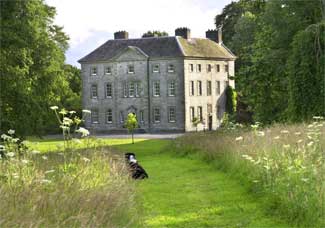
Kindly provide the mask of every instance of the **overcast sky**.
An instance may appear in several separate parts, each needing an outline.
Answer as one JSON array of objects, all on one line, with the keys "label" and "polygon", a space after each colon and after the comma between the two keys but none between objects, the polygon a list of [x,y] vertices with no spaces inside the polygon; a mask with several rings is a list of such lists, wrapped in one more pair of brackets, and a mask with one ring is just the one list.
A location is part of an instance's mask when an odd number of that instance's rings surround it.
[{"label": "overcast sky", "polygon": [[70,47],[66,54],[66,62],[73,65],[80,67],[78,60],[108,40],[113,38],[114,31],[125,30],[129,32],[129,38],[139,38],[144,33],[149,30],[159,30],[168,32],[173,37],[175,28],[180,27],[186,27],[191,28],[191,37],[205,37],[205,30],[214,28],[214,17],[221,12],[224,7],[233,0],[46,0],[47,4],[56,7],[57,13],[55,20],[55,24],[63,26],[65,32],[70,38],[69,43]]}]

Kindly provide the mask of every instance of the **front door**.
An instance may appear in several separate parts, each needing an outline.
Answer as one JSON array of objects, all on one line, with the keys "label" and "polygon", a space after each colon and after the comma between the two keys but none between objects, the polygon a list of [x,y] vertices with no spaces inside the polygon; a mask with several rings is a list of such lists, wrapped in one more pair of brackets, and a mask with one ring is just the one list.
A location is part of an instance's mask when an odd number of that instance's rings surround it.
[{"label": "front door", "polygon": [[212,129],[212,115],[209,115],[208,120],[208,130],[211,131]]}]

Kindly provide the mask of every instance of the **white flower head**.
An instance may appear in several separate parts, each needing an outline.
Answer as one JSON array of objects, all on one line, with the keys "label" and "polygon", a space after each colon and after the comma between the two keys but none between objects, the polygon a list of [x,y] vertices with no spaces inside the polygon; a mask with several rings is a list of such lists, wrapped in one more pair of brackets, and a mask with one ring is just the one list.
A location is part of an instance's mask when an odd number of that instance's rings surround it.
[{"label": "white flower head", "polygon": [[40,182],[44,184],[50,184],[52,182],[50,180],[46,179],[42,179]]},{"label": "white flower head", "polygon": [[55,170],[49,170],[45,171],[45,174],[47,174],[55,172]]},{"label": "white flower head", "polygon": [[10,129],[9,131],[8,129],[8,134],[11,135],[15,134],[15,130]]},{"label": "white flower head", "polygon": [[82,137],[85,137],[89,135],[90,133],[88,130],[82,127],[79,127],[78,131],[77,129],[76,132],[81,133]]},{"label": "white flower head", "polygon": [[14,157],[15,155],[15,153],[13,152],[8,152],[6,155],[10,157]]},{"label": "white flower head", "polygon": [[290,132],[287,130],[281,130],[281,133],[284,134],[288,134]]},{"label": "white flower head", "polygon": [[28,160],[24,159],[20,161],[24,164],[28,164],[30,162]]},{"label": "white flower head", "polygon": [[89,162],[91,160],[85,157],[84,157],[82,158],[84,162]]},{"label": "white flower head", "polygon": [[70,114],[75,114],[77,112],[75,111],[69,111]]},{"label": "white flower head", "polygon": [[283,148],[287,149],[291,147],[290,146],[289,144],[285,144],[284,146],[283,144]]},{"label": "white flower head", "polygon": [[265,136],[265,132],[261,131],[258,131],[257,133],[257,137],[258,136],[262,137]]},{"label": "white flower head", "polygon": [[239,141],[243,140],[243,137],[241,136],[238,137],[237,138],[236,136],[235,141]]},{"label": "white flower head", "polygon": [[92,112],[89,110],[85,109],[81,111],[84,113],[86,113],[90,114]]},{"label": "white flower head", "polygon": [[53,110],[57,110],[58,108],[58,106],[51,106],[50,109]]},{"label": "white flower head", "polygon": [[278,140],[279,138],[280,140],[280,136],[275,136],[274,139]]},{"label": "white flower head", "polygon": [[297,135],[301,135],[301,132],[296,132],[293,134]]},{"label": "white flower head", "polygon": [[1,138],[6,141],[7,140],[12,138],[12,137],[5,134],[3,134],[2,133]]},{"label": "white flower head", "polygon": [[48,157],[44,155],[45,156],[42,156],[43,161],[44,160],[48,160]]},{"label": "white flower head", "polygon": [[296,142],[298,143],[302,143],[303,141],[304,140],[300,139]]},{"label": "white flower head", "polygon": [[34,154],[40,154],[40,151],[36,150],[32,150],[31,153]]},{"label": "white flower head", "polygon": [[309,147],[311,147],[314,143],[315,142],[311,141],[306,145]]}]

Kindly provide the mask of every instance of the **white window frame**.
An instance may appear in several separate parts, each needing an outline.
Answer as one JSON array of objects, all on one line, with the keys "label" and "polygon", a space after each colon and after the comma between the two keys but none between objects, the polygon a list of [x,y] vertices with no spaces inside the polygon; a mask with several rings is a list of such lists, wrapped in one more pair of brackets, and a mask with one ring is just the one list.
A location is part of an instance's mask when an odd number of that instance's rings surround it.
[{"label": "white window frame", "polygon": [[[135,69],[134,65],[128,65],[127,69],[127,73],[130,74],[134,74],[135,73]],[[131,71],[131,69],[132,69],[132,70]]]},{"label": "white window frame", "polygon": [[[155,107],[153,110],[153,120],[155,123],[159,123],[161,121],[161,117],[160,108]],[[158,115],[158,120],[156,120],[156,118]],[[158,111],[158,113],[155,112]]]},{"label": "white window frame", "polygon": [[92,66],[90,72],[91,76],[97,76],[98,72],[98,70],[97,66]]},{"label": "white window frame", "polygon": [[212,94],[212,82],[209,80],[208,79],[206,86],[207,84],[207,96],[211,96]]},{"label": "white window frame", "polygon": [[120,123],[124,123],[124,115],[123,111],[120,111],[119,116]]},{"label": "white window frame", "polygon": [[176,83],[173,79],[173,81],[170,81],[168,84],[168,96],[172,97],[176,96]]},{"label": "white window frame", "polygon": [[144,110],[140,110],[139,116],[140,118],[140,122],[143,123],[144,123]]},{"label": "white window frame", "polygon": [[[153,96],[155,97],[159,97],[161,93],[160,92],[160,81],[154,81],[153,84]],[[158,85],[158,87],[155,86]]]},{"label": "white window frame", "polygon": [[198,120],[199,119],[201,122],[203,119],[203,111],[202,106],[198,106],[197,109]]},{"label": "white window frame", "polygon": [[216,82],[216,95],[220,95],[221,93],[221,87],[220,82],[218,79]]},{"label": "white window frame", "polygon": [[106,123],[110,124],[113,123],[113,113],[112,109],[108,109],[106,113]]},{"label": "white window frame", "polygon": [[197,83],[197,90],[198,88],[197,92],[198,90],[197,94],[198,96],[202,96],[203,95],[202,86],[202,81],[198,80]]},{"label": "white window frame", "polygon": [[194,81],[190,81],[190,85],[189,83],[190,89],[189,87],[190,96],[194,96],[195,94],[195,86]]},{"label": "white window frame", "polygon": [[135,83],[133,82],[129,82],[128,87],[128,96],[131,97],[135,97]]},{"label": "white window frame", "polygon": [[159,73],[160,71],[160,65],[158,64],[153,64],[153,65],[152,69],[153,73]]},{"label": "white window frame", "polygon": [[139,82],[135,82],[135,97],[140,97],[140,93],[141,83]]},{"label": "white window frame", "polygon": [[190,109],[190,121],[192,122],[195,117],[195,107],[191,106]]},{"label": "white window frame", "polygon": [[[98,88],[97,84],[92,84],[91,87],[91,99],[98,99]],[[96,94],[94,97],[94,91]],[[94,89],[95,87],[95,90]]]},{"label": "white window frame", "polygon": [[[172,106],[173,107],[169,107],[168,110],[168,122],[173,123],[177,122],[176,121],[176,107]],[[171,112],[173,109],[173,118],[171,118],[171,116],[172,112]]]},{"label": "white window frame", "polygon": [[201,64],[197,64],[197,72],[201,72],[202,70],[202,65]]},{"label": "white window frame", "polygon": [[99,114],[98,110],[91,110],[91,123],[94,124],[98,124],[99,122]]},{"label": "white window frame", "polygon": [[175,72],[175,68],[174,64],[168,64],[167,71],[169,73],[174,73]]},{"label": "white window frame", "polygon": [[[106,66],[105,69],[105,75],[111,75],[112,73],[112,67],[110,66]],[[109,69],[109,72],[106,70]]]},{"label": "white window frame", "polygon": [[[113,87],[112,83],[108,82],[107,84],[106,82],[105,90],[106,98],[112,98],[113,96]],[[110,97],[108,92],[109,90],[109,85],[110,87]]]},{"label": "white window frame", "polygon": [[124,98],[128,97],[128,87],[126,82],[124,82],[123,85],[123,96]]}]

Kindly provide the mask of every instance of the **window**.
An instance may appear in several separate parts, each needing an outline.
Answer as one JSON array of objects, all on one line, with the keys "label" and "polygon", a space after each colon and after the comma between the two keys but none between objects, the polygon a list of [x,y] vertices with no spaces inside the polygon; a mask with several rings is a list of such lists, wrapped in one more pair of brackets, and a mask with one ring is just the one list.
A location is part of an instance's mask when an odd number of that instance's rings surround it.
[{"label": "window", "polygon": [[97,85],[92,85],[91,88],[91,98],[93,99],[97,99],[98,97],[97,89]]},{"label": "window", "polygon": [[161,82],[157,81],[155,83],[154,81],[153,88],[153,96],[160,96],[160,83]]},{"label": "window", "polygon": [[194,96],[194,81],[190,81],[190,89],[189,87],[190,91],[190,96]]},{"label": "window", "polygon": [[96,76],[97,74],[97,67],[91,67],[91,74],[92,76]]},{"label": "window", "polygon": [[98,110],[91,110],[91,122],[95,124],[99,123],[99,117]]},{"label": "window", "polygon": [[202,81],[197,81],[198,85],[197,83],[198,89],[198,96],[201,96],[202,94]]},{"label": "window", "polygon": [[144,120],[144,112],[142,109],[140,112],[140,122],[142,122],[143,124]]},{"label": "window", "polygon": [[107,83],[106,86],[106,98],[112,98],[112,83]]},{"label": "window", "polygon": [[189,72],[193,72],[194,71],[194,67],[193,64],[189,64]]},{"label": "window", "polygon": [[224,89],[226,89],[228,87],[229,83],[230,82],[226,80],[225,82],[224,80]]},{"label": "window", "polygon": [[225,72],[228,72],[229,71],[229,67],[227,63],[224,67],[225,67]]},{"label": "window", "polygon": [[120,117],[119,115],[120,119],[120,123],[123,123],[124,121],[124,115],[123,111],[120,111]]},{"label": "window", "polygon": [[108,109],[106,113],[106,123],[112,123],[113,121],[113,117],[112,110],[110,109]]},{"label": "window", "polygon": [[175,69],[173,64],[169,64],[168,67],[167,71],[170,73],[176,72],[175,71]]},{"label": "window", "polygon": [[168,88],[168,96],[175,96],[176,92],[175,83],[175,81],[171,81],[170,83],[169,81]]},{"label": "window", "polygon": [[112,73],[110,65],[109,67],[108,65],[105,69],[105,73],[106,75],[110,75]]},{"label": "window", "polygon": [[211,89],[211,81],[207,81],[207,96],[211,96],[211,92],[212,94]]},{"label": "window", "polygon": [[216,81],[216,95],[220,95],[220,81]]},{"label": "window", "polygon": [[202,108],[200,105],[197,109],[199,110],[197,110],[198,112],[198,118],[201,122],[203,120],[202,117],[203,117],[202,114]]},{"label": "window", "polygon": [[173,107],[169,107],[168,112],[168,121],[171,122],[176,122],[176,111],[175,109],[177,108]]},{"label": "window", "polygon": [[123,84],[123,96],[126,97],[128,96],[128,91],[127,84],[125,81]]},{"label": "window", "polygon": [[158,108],[154,108],[154,113],[153,111],[154,118],[154,122],[160,122],[160,109]]},{"label": "window", "polygon": [[216,66],[216,71],[219,72],[220,72],[220,65],[218,63]]},{"label": "window", "polygon": [[129,97],[134,97],[135,93],[135,87],[134,82],[130,82],[129,85]]},{"label": "window", "polygon": [[197,72],[201,72],[201,64],[197,64]]},{"label": "window", "polygon": [[134,74],[135,70],[134,72],[134,65],[129,65],[128,68],[128,74]]},{"label": "window", "polygon": [[160,71],[160,67],[159,64],[155,64],[153,67],[153,72],[158,73]]},{"label": "window", "polygon": [[140,93],[141,83],[139,82],[135,82],[135,95],[136,97],[140,97]]},{"label": "window", "polygon": [[207,72],[211,72],[212,68],[211,64],[208,64],[207,67]]},{"label": "window", "polygon": [[194,107],[190,107],[190,119],[192,122],[195,116],[195,111]]},{"label": "window", "polygon": [[212,105],[211,104],[207,104],[207,110],[208,114],[211,114],[212,112]]}]

